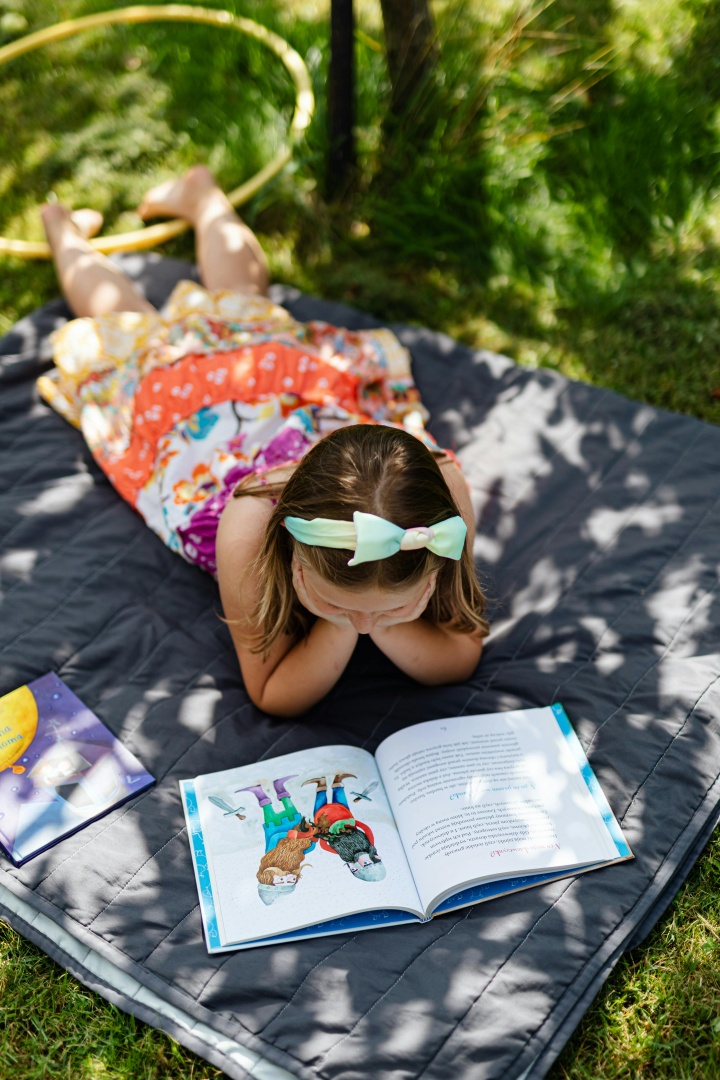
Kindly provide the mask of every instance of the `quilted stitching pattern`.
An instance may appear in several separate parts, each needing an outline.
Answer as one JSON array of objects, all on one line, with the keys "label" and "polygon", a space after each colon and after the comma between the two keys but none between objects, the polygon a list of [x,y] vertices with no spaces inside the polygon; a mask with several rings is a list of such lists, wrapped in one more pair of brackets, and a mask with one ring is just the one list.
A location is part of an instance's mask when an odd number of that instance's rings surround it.
[{"label": "quilted stitching pattern", "polygon": [[[720,549],[720,430],[542,372],[522,371],[505,358],[468,350],[428,331],[393,327],[413,354],[417,380],[439,442],[457,450],[472,486],[479,522],[477,555],[494,599],[493,633],[476,676],[464,687],[418,688],[364,642],[338,688],[303,722],[275,721],[258,712],[243,692],[212,580],[167,551],[107,485],[77,433],[35,399],[32,381],[47,361],[46,334],[65,316],[56,303],[18,326],[0,345],[0,575],[0,693],[55,667],[158,777],[158,787],[18,870],[2,868],[6,885],[161,996],[301,1077],[328,1080],[381,1076],[409,1080],[488,1080],[521,1074],[541,1078],[625,945],[660,912],[688,869],[688,859],[720,809],[720,656],[720,606],[717,553]],[[373,747],[392,730],[429,717],[547,703],[562,699],[638,858],[633,862],[505,898],[424,924],[208,958],[204,945],[177,781],[182,777],[333,741]],[[368,316],[285,291],[291,314],[363,328],[374,324]],[[187,267],[135,260],[132,265],[165,292]]]}]

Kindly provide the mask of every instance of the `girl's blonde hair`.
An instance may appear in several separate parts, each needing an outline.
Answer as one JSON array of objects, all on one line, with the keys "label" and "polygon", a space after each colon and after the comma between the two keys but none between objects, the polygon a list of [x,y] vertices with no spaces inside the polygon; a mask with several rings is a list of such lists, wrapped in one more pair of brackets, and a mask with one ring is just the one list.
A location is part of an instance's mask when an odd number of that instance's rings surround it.
[{"label": "girl's blonde hair", "polygon": [[255,653],[265,653],[284,632],[298,639],[306,634],[314,618],[298,602],[292,582],[292,554],[333,586],[355,591],[375,587],[389,592],[410,588],[432,572],[437,572],[437,584],[424,616],[435,624],[450,624],[459,632],[488,634],[488,624],[483,616],[485,600],[467,547],[458,561],[436,555],[429,550],[401,551],[391,557],[349,567],[350,551],[306,545],[295,540],[282,523],[288,515],[308,519],[320,517],[351,521],[355,510],[376,514],[403,528],[430,526],[460,513],[432,452],[417,438],[400,428],[362,423],[339,429],[322,439],[306,454],[284,486],[271,487],[241,486],[236,495],[272,494],[278,497],[260,550],[251,571],[259,582],[261,599],[253,616],[259,629],[250,646]]}]

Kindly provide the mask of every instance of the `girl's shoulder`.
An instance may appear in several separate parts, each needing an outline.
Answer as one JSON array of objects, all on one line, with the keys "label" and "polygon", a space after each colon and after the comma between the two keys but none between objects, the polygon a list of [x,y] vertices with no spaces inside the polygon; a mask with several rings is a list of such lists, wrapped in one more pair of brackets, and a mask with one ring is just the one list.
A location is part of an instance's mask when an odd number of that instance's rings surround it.
[{"label": "girl's shoulder", "polygon": [[248,496],[241,498],[230,498],[221,515],[218,528],[216,550],[219,576],[230,565],[234,569],[239,562],[246,566],[258,553],[266,532],[268,523],[274,509],[273,502],[268,498]]},{"label": "girl's shoulder", "polygon": [[475,513],[473,507],[468,482],[454,456],[438,461],[442,474],[468,529],[468,546],[471,551],[475,535]]},{"label": "girl's shoulder", "polygon": [[297,460],[290,460],[274,466],[260,470],[246,477],[238,483],[233,494],[236,499],[247,494],[262,496],[276,501],[274,497],[278,488],[282,488],[294,473],[299,463]]},{"label": "girl's shoulder", "polygon": [[437,458],[437,463],[446,482],[452,493],[456,499],[461,495],[463,497],[469,492],[469,488],[467,480],[457,460],[454,455],[441,458]]}]

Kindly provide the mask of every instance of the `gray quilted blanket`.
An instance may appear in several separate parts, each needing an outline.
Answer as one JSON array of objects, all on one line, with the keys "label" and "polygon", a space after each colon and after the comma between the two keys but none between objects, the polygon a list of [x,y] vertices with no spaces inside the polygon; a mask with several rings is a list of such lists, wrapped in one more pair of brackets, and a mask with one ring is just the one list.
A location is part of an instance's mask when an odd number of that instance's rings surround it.
[{"label": "gray quilted blanket", "polygon": [[[88,985],[203,1054],[233,1077],[301,1077],[310,1080],[480,1080],[543,1077],[622,951],[641,940],[672,898],[714,826],[720,810],[720,428],[653,409],[545,371],[528,371],[497,355],[471,350],[424,329],[393,327],[413,354],[416,376],[439,443],[455,449],[471,484],[478,520],[477,563],[493,599],[492,634],[477,673],[464,685],[427,689],[414,684],[365,641],[336,689],[302,721],[275,720],[255,709],[244,692],[213,580],[168,551],[109,486],[77,432],[38,400],[33,379],[49,362],[48,332],[68,315],[59,300],[19,324],[0,342],[0,693],[54,668],[159,779],[157,787],[21,867],[0,866],[0,899],[5,916]],[[542,705],[562,701],[635,854],[636,860],[499,899],[413,927],[399,927],[209,957],[205,950],[178,780],[320,744],[347,742],[369,748],[403,725],[446,715]],[[274,295],[300,319],[321,318],[356,328],[376,323],[351,309],[276,287]],[[157,303],[187,267],[152,257],[124,260]]]}]

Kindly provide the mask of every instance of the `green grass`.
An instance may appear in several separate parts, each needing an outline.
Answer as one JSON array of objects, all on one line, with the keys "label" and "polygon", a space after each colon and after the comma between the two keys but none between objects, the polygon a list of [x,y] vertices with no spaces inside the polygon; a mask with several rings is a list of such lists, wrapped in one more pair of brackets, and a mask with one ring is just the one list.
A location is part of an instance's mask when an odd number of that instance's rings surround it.
[{"label": "green grass", "polygon": [[87,990],[54,964],[48,957],[0,923],[0,991],[3,1001],[3,1032],[0,1047],[0,1075],[25,1080],[45,1080],[57,1078],[73,1080],[211,1080],[224,1074],[200,1059],[186,1052],[166,1036],[122,1013]]},{"label": "green grass", "polygon": [[720,841],[713,839],[665,918],[658,924],[645,945],[622,958],[549,1075],[552,1080],[633,1080],[640,1077],[657,1080],[712,1080],[720,1074]]},{"label": "green grass", "polygon": [[[324,97],[328,57],[328,0],[203,0],[257,19],[286,37],[307,61],[319,100],[316,118],[290,169],[243,210],[267,248],[274,277],[329,298],[343,299],[389,320],[423,323],[469,343],[505,352],[523,364],[548,367],[659,406],[720,423],[720,229],[720,123],[716,94],[720,72],[720,0],[554,0],[525,8],[506,0],[435,0],[441,58],[436,78],[397,125],[386,120],[388,89],[377,0],[356,0],[358,174],[351,190],[331,205],[324,200],[326,147]],[[50,47],[0,68],[0,232],[18,238],[41,239],[37,207],[49,195],[104,211],[109,233],[140,227],[133,209],[148,186],[201,160],[210,164],[225,187],[234,187],[275,154],[292,113],[292,89],[282,66],[260,47],[224,30],[159,24],[101,30]],[[708,1078],[720,1075],[720,844],[714,839],[668,915],[643,947],[622,959],[550,1075],[577,1078]],[[7,1022],[0,1040],[0,1075],[34,1078],[215,1077],[218,1072],[83,989],[14,932],[3,929],[0,977]],[[0,258],[0,332],[58,291],[50,264]],[[0,43],[56,21],[112,6],[110,0],[0,0]],[[192,257],[190,237],[165,246],[167,254]]]}]

